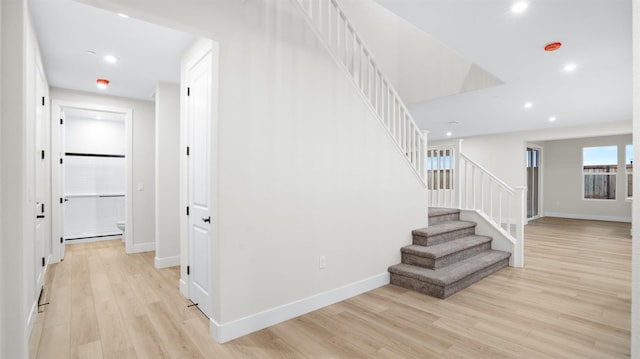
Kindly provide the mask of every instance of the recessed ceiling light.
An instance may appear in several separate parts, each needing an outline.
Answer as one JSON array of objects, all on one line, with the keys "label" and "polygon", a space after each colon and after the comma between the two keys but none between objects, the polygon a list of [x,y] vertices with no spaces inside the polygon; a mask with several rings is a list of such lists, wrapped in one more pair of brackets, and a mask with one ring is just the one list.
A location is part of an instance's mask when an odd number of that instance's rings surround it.
[{"label": "recessed ceiling light", "polygon": [[96,116],[97,121],[98,120],[100,120],[104,117],[100,116]]},{"label": "recessed ceiling light", "polygon": [[526,10],[528,6],[528,3],[526,2],[518,2],[514,4],[513,4],[511,8],[511,11],[514,13],[520,13]]},{"label": "recessed ceiling light", "polygon": [[528,109],[532,108],[533,104],[531,102],[527,102],[524,104],[524,108],[527,109]]},{"label": "recessed ceiling light", "polygon": [[123,18],[128,18],[129,16],[123,13],[118,13],[117,15]]},{"label": "recessed ceiling light", "polygon": [[446,133],[447,138],[448,137],[451,137],[452,135],[452,131],[451,133],[450,131]]},{"label": "recessed ceiling light", "polygon": [[103,59],[109,63],[116,63],[118,60],[115,56],[111,55],[106,55]]},{"label": "recessed ceiling light", "polygon": [[554,116],[550,116],[548,119],[549,122],[554,122],[558,119]]},{"label": "recessed ceiling light", "polygon": [[565,72],[570,72],[574,71],[577,67],[577,65],[573,63],[568,63],[570,64],[566,64],[563,69],[564,69]]},{"label": "recessed ceiling light", "polygon": [[97,87],[101,89],[106,89],[109,84],[109,80],[105,79],[97,79],[96,82]]}]

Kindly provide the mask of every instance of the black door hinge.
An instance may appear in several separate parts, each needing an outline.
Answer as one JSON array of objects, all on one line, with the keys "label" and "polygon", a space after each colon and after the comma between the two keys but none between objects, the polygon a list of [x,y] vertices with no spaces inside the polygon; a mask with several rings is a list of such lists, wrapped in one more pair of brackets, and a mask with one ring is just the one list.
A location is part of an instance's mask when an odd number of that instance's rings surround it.
[{"label": "black door hinge", "polygon": [[189,206],[187,206],[186,209],[186,214],[188,217],[189,213]]},{"label": "black door hinge", "polygon": [[190,266],[187,266],[187,275],[190,275]]},{"label": "black door hinge", "polygon": [[190,152],[190,148],[188,145],[186,148],[186,155],[189,156]]},{"label": "black door hinge", "polygon": [[46,97],[42,96],[42,106],[45,106],[45,98]]},{"label": "black door hinge", "polygon": [[64,159],[60,158],[60,164],[63,164],[63,160]]},{"label": "black door hinge", "polygon": [[42,265],[44,268],[45,264],[45,257],[42,257]]},{"label": "black door hinge", "polygon": [[62,245],[63,241],[63,237],[60,237],[60,242]]},{"label": "black door hinge", "polygon": [[60,204],[64,203],[63,202],[63,198],[60,198]]},{"label": "black door hinge", "polygon": [[45,204],[43,203],[41,203],[41,213],[44,213],[45,211]]},{"label": "black door hinge", "polygon": [[187,87],[187,96],[190,96],[190,87]]},{"label": "black door hinge", "polygon": [[43,149],[41,152],[41,159],[45,159],[45,152]]},{"label": "black door hinge", "polygon": [[63,120],[61,117],[60,121],[60,125],[63,125]]}]

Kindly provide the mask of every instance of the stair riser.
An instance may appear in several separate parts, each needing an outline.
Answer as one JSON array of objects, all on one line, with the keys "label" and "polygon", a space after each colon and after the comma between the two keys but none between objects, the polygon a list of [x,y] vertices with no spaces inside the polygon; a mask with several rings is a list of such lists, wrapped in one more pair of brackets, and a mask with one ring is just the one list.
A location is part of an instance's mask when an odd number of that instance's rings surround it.
[{"label": "stair riser", "polygon": [[445,287],[440,286],[427,282],[394,273],[390,273],[390,282],[395,285],[442,299],[446,298],[484,278],[494,273],[507,266],[509,262],[508,258],[505,259],[483,269]]},{"label": "stair riser", "polygon": [[416,279],[400,275],[395,273],[390,273],[390,283],[401,287],[442,299],[444,298],[444,288],[430,283],[421,281]]},{"label": "stair riser", "polygon": [[402,263],[418,266],[430,269],[438,269],[473,256],[487,250],[491,250],[491,243],[487,242],[456,252],[447,255],[436,259],[426,257],[422,257],[414,254],[402,253]]},{"label": "stair riser", "polygon": [[509,257],[497,262],[492,265],[485,268],[479,271],[456,282],[451,284],[444,289],[444,299],[459,291],[470,286],[475,283],[508,266],[509,264]]},{"label": "stair riser", "polygon": [[439,234],[427,237],[417,235],[413,234],[413,244],[416,245],[426,246],[439,244],[459,238],[475,234],[475,227],[470,227]]},{"label": "stair riser", "polygon": [[441,215],[435,216],[430,216],[428,220],[428,225],[433,225],[446,222],[455,221],[459,221],[460,219],[460,214],[458,213],[452,213],[450,214]]}]

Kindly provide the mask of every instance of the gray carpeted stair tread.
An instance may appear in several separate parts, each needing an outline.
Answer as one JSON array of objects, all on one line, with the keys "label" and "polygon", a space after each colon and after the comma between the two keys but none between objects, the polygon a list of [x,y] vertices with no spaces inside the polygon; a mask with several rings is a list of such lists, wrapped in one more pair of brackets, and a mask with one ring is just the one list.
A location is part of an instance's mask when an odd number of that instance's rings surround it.
[{"label": "gray carpeted stair tread", "polygon": [[413,235],[425,237],[433,236],[458,230],[475,227],[477,223],[468,221],[451,221],[453,222],[448,222],[436,224],[428,227],[414,230],[412,232]]},{"label": "gray carpeted stair tread", "polygon": [[428,210],[428,216],[430,217],[454,214],[460,213],[459,209],[448,208],[434,207],[429,207]]},{"label": "gray carpeted stair tread", "polygon": [[427,246],[413,245],[409,245],[401,248],[401,252],[408,254],[435,259],[454,253],[485,243],[491,242],[492,238],[490,237],[477,235],[473,235],[460,238],[439,244]]},{"label": "gray carpeted stair tread", "polygon": [[490,250],[442,268],[434,270],[416,266],[404,264],[397,264],[389,267],[389,272],[429,283],[443,287],[450,285],[483,269],[510,257],[510,253],[496,250]]}]

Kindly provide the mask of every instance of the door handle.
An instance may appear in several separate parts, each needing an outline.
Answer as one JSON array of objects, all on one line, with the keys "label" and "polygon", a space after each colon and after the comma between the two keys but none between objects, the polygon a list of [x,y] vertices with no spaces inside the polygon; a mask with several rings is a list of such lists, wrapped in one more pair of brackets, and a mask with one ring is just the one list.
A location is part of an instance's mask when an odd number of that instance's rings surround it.
[{"label": "door handle", "polygon": [[203,222],[208,223],[212,222],[211,221],[211,217],[210,216],[207,218],[202,218]]},{"label": "door handle", "polygon": [[37,215],[36,218],[40,219],[41,218],[45,218],[45,215]]}]

